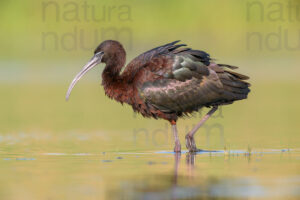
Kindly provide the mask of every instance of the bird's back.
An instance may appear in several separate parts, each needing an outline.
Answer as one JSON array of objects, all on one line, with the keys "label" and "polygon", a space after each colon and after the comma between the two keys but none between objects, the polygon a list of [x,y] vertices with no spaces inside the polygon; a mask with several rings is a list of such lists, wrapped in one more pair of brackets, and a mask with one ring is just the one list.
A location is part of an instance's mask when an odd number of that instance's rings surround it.
[{"label": "bird's back", "polygon": [[[142,54],[129,63],[124,72],[124,75],[127,76],[129,81],[133,81],[137,89],[136,96],[142,104],[153,111],[158,110],[164,113],[175,114],[179,116],[195,111],[204,106],[212,106],[216,105],[229,104],[235,101],[247,98],[250,84],[244,81],[249,77],[231,71],[237,68],[229,65],[216,64],[211,61],[209,54],[203,51],[195,50],[188,48],[182,48],[186,45],[176,44],[178,41],[177,41],[158,47]],[[143,105],[135,105],[135,107],[143,107]]]}]

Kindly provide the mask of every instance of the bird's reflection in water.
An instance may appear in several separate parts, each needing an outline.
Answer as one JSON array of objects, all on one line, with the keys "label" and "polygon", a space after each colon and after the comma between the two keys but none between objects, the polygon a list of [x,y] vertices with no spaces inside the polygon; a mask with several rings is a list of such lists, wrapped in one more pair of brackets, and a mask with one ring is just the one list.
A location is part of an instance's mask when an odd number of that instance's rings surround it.
[{"label": "bird's reflection in water", "polygon": [[195,165],[196,153],[192,152],[188,152],[186,155],[186,164],[188,168],[188,174],[191,178],[192,177],[194,176],[194,169]]},{"label": "bird's reflection in water", "polygon": [[[197,154],[193,152],[189,152],[185,154],[186,158],[185,157],[186,162],[185,162],[187,167],[188,173],[186,178],[193,178],[194,174],[195,162],[196,156]],[[179,167],[181,159],[181,153],[175,153],[174,156],[174,184],[176,187],[178,179],[178,175]]]},{"label": "bird's reflection in water", "polygon": [[[185,161],[187,168],[188,172],[187,176],[179,176],[179,170],[181,158],[181,153],[175,153],[174,156],[174,178],[172,184],[171,194],[169,199],[192,199],[194,198],[190,196],[193,192],[187,188],[186,187],[187,191],[185,193],[184,191],[186,186],[180,186],[179,180],[180,178],[180,181],[186,179],[186,180],[190,180],[193,179],[194,173],[195,163],[196,153],[187,153],[185,154],[186,158],[185,157],[186,163]],[[188,193],[188,192],[192,192],[189,194]]]},{"label": "bird's reflection in water", "polygon": [[[143,178],[124,182],[121,184],[121,188],[118,188],[117,191],[111,191],[109,195],[109,199],[150,199],[148,200],[157,199],[182,199],[180,200],[189,199],[204,199],[209,199],[209,194],[211,189],[211,185],[218,184],[219,180],[216,178],[211,178],[204,180],[201,178],[196,176],[197,169],[198,169],[195,165],[196,157],[202,156],[200,154],[192,153],[180,154],[182,153],[174,153],[174,166],[173,170],[168,173],[158,174],[141,177]],[[212,199],[224,199],[219,197],[215,197]],[[182,159],[184,157],[185,161],[184,163]]]},{"label": "bird's reflection in water", "polygon": [[174,156],[174,185],[176,185],[178,181],[178,174],[179,166],[181,158],[181,153],[175,153]]},{"label": "bird's reflection in water", "polygon": [[[175,200],[214,199],[247,199],[248,197],[253,195],[257,197],[265,197],[266,193],[265,188],[258,184],[257,185],[255,180],[248,177],[233,178],[214,175],[210,175],[206,172],[208,168],[214,168],[219,165],[213,165],[206,166],[210,163],[205,162],[197,162],[197,158],[202,161],[206,158],[202,156],[204,151],[199,153],[187,153],[183,154],[179,153],[174,153],[173,168],[167,172],[160,170],[161,167],[158,162],[157,165],[153,165],[153,169],[159,169],[157,174],[151,174],[130,180],[124,181],[120,184],[120,187],[114,190],[110,190],[108,194],[108,199],[125,199],[136,200],[134,199],[159,200],[161,199],[166,200],[170,199]],[[206,154],[209,151],[205,151]]]}]

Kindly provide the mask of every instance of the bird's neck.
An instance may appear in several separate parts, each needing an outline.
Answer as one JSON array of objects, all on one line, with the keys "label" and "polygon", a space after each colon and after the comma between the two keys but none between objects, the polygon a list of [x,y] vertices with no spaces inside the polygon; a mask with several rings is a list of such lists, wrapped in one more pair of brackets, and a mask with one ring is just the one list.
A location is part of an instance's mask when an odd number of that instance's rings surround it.
[{"label": "bird's neck", "polygon": [[133,88],[131,84],[126,81],[126,77],[125,77],[121,75],[121,71],[123,67],[123,64],[116,64],[112,65],[108,63],[107,64],[102,74],[102,84],[104,88],[105,93],[108,97],[120,102],[123,103],[123,102],[131,104],[131,100]]}]

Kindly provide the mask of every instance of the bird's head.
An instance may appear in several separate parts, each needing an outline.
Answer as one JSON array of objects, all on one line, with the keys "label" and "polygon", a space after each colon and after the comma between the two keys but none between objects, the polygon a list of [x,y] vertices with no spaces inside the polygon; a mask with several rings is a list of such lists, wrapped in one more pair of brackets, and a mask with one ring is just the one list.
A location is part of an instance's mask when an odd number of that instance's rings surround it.
[{"label": "bird's head", "polygon": [[75,77],[71,83],[68,89],[66,96],[66,100],[68,100],[71,92],[76,83],[90,70],[96,66],[101,63],[105,63],[106,65],[113,66],[123,65],[125,62],[125,51],[123,47],[118,41],[110,40],[106,40],[98,45],[98,46],[95,50],[93,56],[77,75]]}]

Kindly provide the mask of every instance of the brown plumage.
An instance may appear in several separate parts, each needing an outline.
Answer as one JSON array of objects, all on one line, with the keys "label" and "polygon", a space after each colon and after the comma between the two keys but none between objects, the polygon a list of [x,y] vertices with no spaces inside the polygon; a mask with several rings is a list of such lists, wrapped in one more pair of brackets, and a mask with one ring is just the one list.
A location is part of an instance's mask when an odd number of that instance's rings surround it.
[{"label": "brown plumage", "polygon": [[[176,122],[178,118],[193,112],[197,111],[203,107],[213,107],[213,113],[220,104],[221,105],[230,104],[237,100],[245,99],[250,91],[249,88],[250,84],[245,81],[249,77],[232,71],[238,68],[230,65],[220,64],[214,63],[206,52],[183,47],[187,45],[180,44],[176,41],[150,50],[140,55],[131,61],[121,74],[121,71],[125,64],[126,54],[124,49],[118,41],[108,40],[102,43],[96,48],[94,57],[74,79],[68,91],[67,98],[68,98],[72,89],[77,81],[90,69],[101,62],[106,64],[105,68],[102,74],[102,84],[107,96],[119,102],[131,105],[134,111],[140,113],[145,117],[162,118],[172,123],[175,140],[177,135]],[[193,136],[196,131],[192,131],[186,136],[187,142],[187,146],[190,151],[197,151],[196,147],[193,140]],[[180,144],[176,141],[175,151],[180,150]],[[208,113],[208,118],[212,113]]]}]

